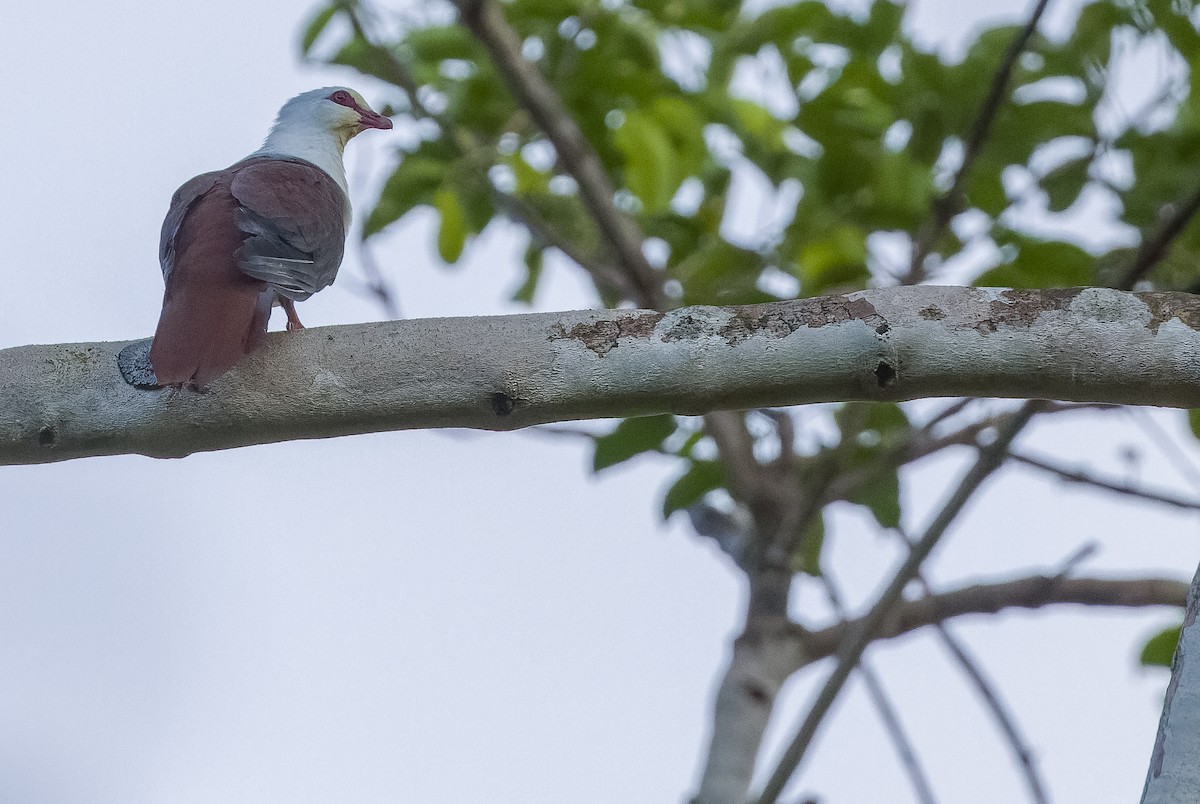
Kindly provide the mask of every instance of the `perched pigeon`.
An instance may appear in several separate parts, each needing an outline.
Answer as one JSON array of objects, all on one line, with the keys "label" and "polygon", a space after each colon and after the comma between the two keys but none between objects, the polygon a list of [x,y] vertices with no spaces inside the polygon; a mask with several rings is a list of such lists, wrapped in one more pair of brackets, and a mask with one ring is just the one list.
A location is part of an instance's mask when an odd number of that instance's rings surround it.
[{"label": "perched pigeon", "polygon": [[214,380],[263,343],[272,305],[281,304],[288,317],[287,330],[303,328],[293,305],[334,282],[343,254],[350,211],[342,154],[347,141],[367,128],[392,129],[392,121],[373,111],[356,91],[332,86],[303,93],[285,103],[261,149],[231,167],[192,178],[176,192],[163,225],[159,254],[165,285],[163,307],[148,358],[160,385],[200,387]]}]

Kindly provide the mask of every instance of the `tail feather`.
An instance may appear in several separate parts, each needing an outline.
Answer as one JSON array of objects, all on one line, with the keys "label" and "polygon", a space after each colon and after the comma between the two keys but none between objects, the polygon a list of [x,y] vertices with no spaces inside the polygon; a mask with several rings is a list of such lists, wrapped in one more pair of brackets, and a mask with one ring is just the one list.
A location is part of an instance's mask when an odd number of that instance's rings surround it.
[{"label": "tail feather", "polygon": [[165,300],[149,357],[159,383],[165,385],[188,383],[203,386],[225,373],[247,354],[260,347],[264,341],[273,293],[262,290],[261,283],[246,283],[240,286],[217,289],[209,288],[205,293],[192,293]]}]

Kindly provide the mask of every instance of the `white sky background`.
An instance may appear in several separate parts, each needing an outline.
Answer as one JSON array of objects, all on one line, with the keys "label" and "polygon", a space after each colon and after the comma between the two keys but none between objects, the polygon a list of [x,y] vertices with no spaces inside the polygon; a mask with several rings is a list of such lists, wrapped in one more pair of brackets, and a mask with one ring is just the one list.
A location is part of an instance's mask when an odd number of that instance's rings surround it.
[{"label": "white sky background", "polygon": [[[691,788],[705,744],[711,696],[744,603],[738,580],[722,558],[677,522],[662,528],[656,514],[670,465],[649,458],[593,480],[585,446],[527,434],[411,432],[249,448],[165,462],[134,456],[0,469],[0,802],[60,804],[190,802],[679,802]],[[0,73],[6,77],[0,137],[6,167],[0,198],[0,236],[6,248],[0,304],[0,344],[133,339],[152,333],[162,293],[156,255],[159,225],[173,190],[192,175],[232,163],[258,146],[282,100],[311,87],[352,81],[376,104],[387,99],[380,87],[340,71],[297,65],[296,42],[304,8],[290,1],[91,4],[69,2],[0,6]],[[1141,641],[1174,619],[1168,611],[1108,615],[1061,610],[958,625],[1019,717],[1058,802],[1133,800],[1141,788],[1167,675],[1135,666]],[[959,523],[932,562],[935,579],[954,584],[1055,565],[1089,539],[1103,545],[1083,573],[1188,577],[1200,557],[1195,518],[1110,500],[1008,469]],[[958,671],[926,635],[871,651],[944,801],[1022,801],[1023,789],[1006,750]],[[463,267],[444,271],[434,252],[429,215],[417,214],[375,247],[408,316],[498,314],[517,279],[511,236],[499,232],[472,246]],[[910,790],[859,687],[853,683],[807,763],[800,786],[830,802],[907,801]],[[1036,426],[1026,445],[1185,490],[1188,480],[1124,417],[1083,417]],[[897,557],[847,508],[828,563],[859,602]],[[342,282],[302,306],[308,326],[376,319],[381,311]],[[909,523],[918,528],[963,463],[957,454],[906,477]],[[925,0],[914,17],[931,41],[967,28],[963,3]],[[544,310],[586,306],[590,298],[561,264],[537,300]],[[387,134],[369,131],[349,147],[350,179],[386,164]],[[794,682],[773,728],[778,747],[825,668]],[[1153,415],[1181,449],[1196,453],[1178,412]],[[1020,14],[1025,4],[1005,0],[985,5],[990,15]],[[361,181],[352,191],[362,212],[373,196]],[[1132,444],[1143,457],[1133,470],[1119,456]],[[344,272],[358,272],[353,247]]]}]

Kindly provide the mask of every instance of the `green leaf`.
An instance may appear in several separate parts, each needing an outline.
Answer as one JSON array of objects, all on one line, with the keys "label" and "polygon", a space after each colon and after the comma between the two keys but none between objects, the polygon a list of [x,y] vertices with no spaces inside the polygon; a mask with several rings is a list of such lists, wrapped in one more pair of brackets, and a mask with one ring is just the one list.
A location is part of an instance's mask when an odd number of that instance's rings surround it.
[{"label": "green leaf", "polygon": [[1181,625],[1167,628],[1150,638],[1144,646],[1139,657],[1140,663],[1145,666],[1154,666],[1171,667],[1174,654],[1177,647],[1181,629]]},{"label": "green leaf", "polygon": [[881,527],[894,529],[900,525],[901,519],[900,487],[898,474],[893,468],[882,472],[869,482],[859,487],[850,497],[850,502],[865,506],[870,511]]},{"label": "green leaf", "polygon": [[687,438],[677,451],[677,454],[681,457],[691,457],[693,449],[707,434],[703,429],[695,429]]},{"label": "green leaf", "polygon": [[821,237],[810,240],[802,246],[796,259],[799,266],[802,296],[809,297],[820,295],[840,287],[862,287],[869,277],[866,262],[867,253],[865,232],[853,226],[843,225],[829,230]]},{"label": "green leaf", "polygon": [[330,63],[348,66],[366,75],[372,76],[393,84],[403,85],[402,77],[398,73],[396,64],[389,58],[386,50],[360,38],[354,38],[348,42],[330,59]]},{"label": "green leaf", "polygon": [[974,284],[978,286],[1044,289],[1054,287],[1074,287],[1092,284],[1097,258],[1075,245],[1059,241],[1040,241],[1017,236],[1010,239],[1006,247],[1019,249],[1011,262],[984,272]]},{"label": "green leaf", "polygon": [[715,239],[704,237],[701,246],[686,254],[686,259],[672,268],[669,273],[684,285],[684,304],[732,305],[759,303],[776,300],[756,288],[763,265],[762,257],[754,252],[734,245],[720,238]]},{"label": "green leaf", "polygon": [[799,547],[792,559],[793,570],[819,578],[822,574],[820,559],[826,533],[823,512],[819,512],[814,518],[799,543]]},{"label": "green leaf", "polygon": [[881,526],[887,528],[898,527],[902,518],[899,477],[895,461],[889,453],[892,448],[908,437],[911,425],[902,408],[895,403],[847,403],[836,411],[835,420],[842,432],[842,444],[839,451],[844,468],[861,470],[866,473],[864,480],[846,496],[847,501],[867,507]]},{"label": "green leaf", "polygon": [[660,415],[625,419],[610,433],[596,439],[593,461],[593,471],[597,472],[628,460],[639,454],[660,448],[664,440],[676,430],[675,417],[668,414]]},{"label": "green leaf", "polygon": [[673,155],[672,196],[684,178],[700,172],[707,153],[707,146],[702,134],[706,121],[695,105],[681,97],[668,96],[655,99],[649,110],[669,140]]},{"label": "green leaf", "polygon": [[874,187],[877,199],[877,207],[882,216],[881,224],[889,228],[901,228],[915,231],[929,211],[934,189],[930,169],[903,153],[884,153],[879,159]]},{"label": "green leaf", "polygon": [[527,271],[525,280],[511,297],[512,301],[528,304],[532,304],[537,285],[540,279],[543,267],[544,249],[532,243],[525,250],[524,260]]},{"label": "green leaf", "polygon": [[337,12],[342,7],[335,3],[322,9],[315,14],[305,29],[301,43],[301,55],[307,55],[320,35]]},{"label": "green leaf", "polygon": [[429,156],[411,155],[406,157],[387,180],[375,208],[371,211],[364,226],[362,236],[366,239],[395,221],[420,204],[431,204],[436,190],[442,184],[447,168],[446,163]]},{"label": "green leaf", "polygon": [[437,240],[438,253],[445,262],[452,264],[458,260],[464,248],[467,235],[463,209],[457,194],[452,189],[444,188],[435,191],[433,202],[441,217]]},{"label": "green leaf", "polygon": [[542,172],[529,165],[520,152],[516,152],[504,161],[512,169],[515,180],[515,193],[522,196],[536,193],[544,193],[548,192],[550,174]]},{"label": "green leaf", "polygon": [[1188,419],[1191,430],[1196,438],[1200,439],[1200,409],[1192,409],[1187,411]]},{"label": "green leaf", "polygon": [[676,511],[684,509],[697,502],[707,493],[723,486],[725,482],[725,473],[723,465],[719,461],[693,460],[687,471],[674,482],[665,494],[662,513],[664,520]]},{"label": "green leaf", "polygon": [[645,113],[635,110],[628,113],[623,124],[612,135],[613,143],[625,158],[625,180],[628,187],[641,201],[646,212],[653,213],[664,211],[678,186],[674,178],[675,168],[675,156],[669,139],[660,124]]},{"label": "green leaf", "polygon": [[968,176],[965,188],[967,204],[982,211],[993,218],[998,217],[1009,205],[1009,200],[1001,178],[1004,165],[984,157],[977,162],[976,167]]},{"label": "green leaf", "polygon": [[1041,188],[1047,193],[1049,209],[1054,212],[1062,212],[1072,205],[1079,196],[1089,179],[1088,172],[1092,159],[1091,153],[1082,157],[1070,160],[1049,171],[1040,181]]},{"label": "green leaf", "polygon": [[438,62],[449,59],[470,60],[481,52],[475,39],[465,27],[455,24],[408,30],[403,41],[404,48],[413,54],[414,59],[424,62]]},{"label": "green leaf", "polygon": [[784,146],[782,137],[785,125],[782,121],[772,115],[768,109],[754,102],[739,98],[734,98],[731,103],[739,129],[756,140],[758,145],[778,148]]}]

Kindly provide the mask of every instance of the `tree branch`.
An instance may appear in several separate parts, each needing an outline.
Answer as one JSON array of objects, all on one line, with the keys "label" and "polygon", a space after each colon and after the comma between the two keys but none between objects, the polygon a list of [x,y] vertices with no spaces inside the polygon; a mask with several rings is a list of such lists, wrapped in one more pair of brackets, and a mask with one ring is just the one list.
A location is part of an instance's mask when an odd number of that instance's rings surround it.
[{"label": "tree branch", "polygon": [[1200,500],[1181,496],[1169,492],[1152,490],[1135,485],[1098,477],[1082,470],[1067,468],[1042,459],[1022,454],[1011,454],[1010,458],[1017,463],[1034,468],[1057,477],[1067,482],[1090,486],[1106,491],[1187,510],[1200,510]]},{"label": "tree branch", "polygon": [[[914,796],[920,804],[932,804],[936,801],[931,784],[912,743],[901,724],[898,713],[888,697],[882,683],[876,674],[864,661],[859,668],[868,696],[871,700],[906,772],[912,784]],[[844,620],[847,616],[840,591],[827,573],[822,579],[827,596],[836,615]]]},{"label": "tree branch", "polygon": [[116,368],[122,342],[19,347],[0,351],[0,464],[47,462],[94,455],[136,453],[164,457],[262,443],[402,429],[460,427],[504,430],[557,421],[672,412],[684,414],[840,400],[899,400],[935,396],[1033,397],[1191,407],[1200,396],[1200,365],[1189,358],[1200,350],[1200,299],[1187,294],[1131,293],[1101,289],[1033,292],[951,287],[885,288],[862,293],[730,308],[694,307],[662,312],[618,310],[382,322],[271,334],[266,349],[247,358],[206,393],[139,390],[125,382]]},{"label": "tree branch", "polygon": [[759,804],[772,804],[776,801],[806,752],[818,729],[869,643],[877,636],[900,600],[905,586],[919,572],[920,567],[965,505],[988,477],[1005,462],[1010,444],[1037,411],[1039,406],[1035,400],[1025,403],[1012,419],[998,430],[995,441],[981,449],[977,460],[966,473],[948,500],[913,547],[887,586],[866,616],[838,642],[838,663],[818,693],[806,717],[767,782],[759,800]]},{"label": "tree branch", "polygon": [[[1185,606],[1189,584],[1179,580],[1159,578],[1116,579],[1094,578],[1073,578],[1039,575],[995,583],[979,584],[899,602],[880,624],[874,640],[891,639],[962,616],[976,614],[995,614],[1010,608],[1035,609],[1057,604],[1134,608],[1156,606]],[[795,637],[802,647],[795,653],[799,660],[794,670],[799,670],[811,663],[837,654],[847,635],[859,632],[868,619],[868,615],[814,631],[799,629]]]},{"label": "tree branch", "polygon": [[954,217],[962,208],[962,188],[987,140],[999,111],[1008,96],[1012,74],[1021,55],[1036,31],[1041,18],[1048,4],[1048,0],[1038,0],[1025,25],[1009,45],[992,79],[988,92],[965,143],[962,161],[948,190],[934,200],[930,218],[914,238],[909,271],[902,281],[908,284],[920,283],[926,276],[924,263]]},{"label": "tree branch", "polygon": [[1165,217],[1154,232],[1144,237],[1131,265],[1120,280],[1117,286],[1124,289],[1132,288],[1157,264],[1165,257],[1172,243],[1200,211],[1200,187],[1176,205],[1167,205],[1163,211],[1172,213]]},{"label": "tree branch", "polygon": [[[613,265],[587,254],[559,232],[521,198],[498,188],[485,171],[481,177],[489,188],[493,201],[509,219],[525,227],[535,239],[557,249],[591,275],[592,279],[601,288],[610,288],[623,298],[642,303],[639,292],[626,275]],[[347,16],[356,37],[366,43],[389,69],[391,80],[404,91],[414,117],[431,121],[441,129],[458,154],[462,155],[485,146],[474,133],[461,127],[452,119],[432,111],[420,99],[419,86],[409,67],[389,48],[375,43],[363,23],[355,6],[347,6],[342,9]]]},{"label": "tree branch", "polygon": [[522,56],[520,38],[506,21],[501,7],[493,0],[454,0],[462,22],[488,50],[494,64],[512,92],[552,143],[564,168],[578,183],[582,197],[604,235],[619,256],[624,269],[639,289],[639,304],[658,309],[667,307],[661,277],[649,263],[642,251],[643,236],[635,222],[617,208],[614,201],[615,191],[599,158],[552,88],[533,65]]},{"label": "tree branch", "polygon": [[1142,795],[1142,804],[1183,804],[1196,801],[1196,792],[1200,787],[1200,765],[1195,761],[1200,749],[1200,665],[1194,660],[1200,649],[1200,627],[1197,623],[1200,612],[1200,569],[1198,569],[1190,588],[1184,620],[1172,664],[1172,674],[1166,693],[1161,717]]},{"label": "tree branch", "polygon": [[967,649],[949,630],[944,623],[935,623],[933,627],[943,645],[959,665],[992,715],[1010,747],[1028,787],[1031,800],[1037,804],[1048,804],[1049,800],[1042,780],[1035,765],[1032,751],[1018,729],[1016,721]]}]

